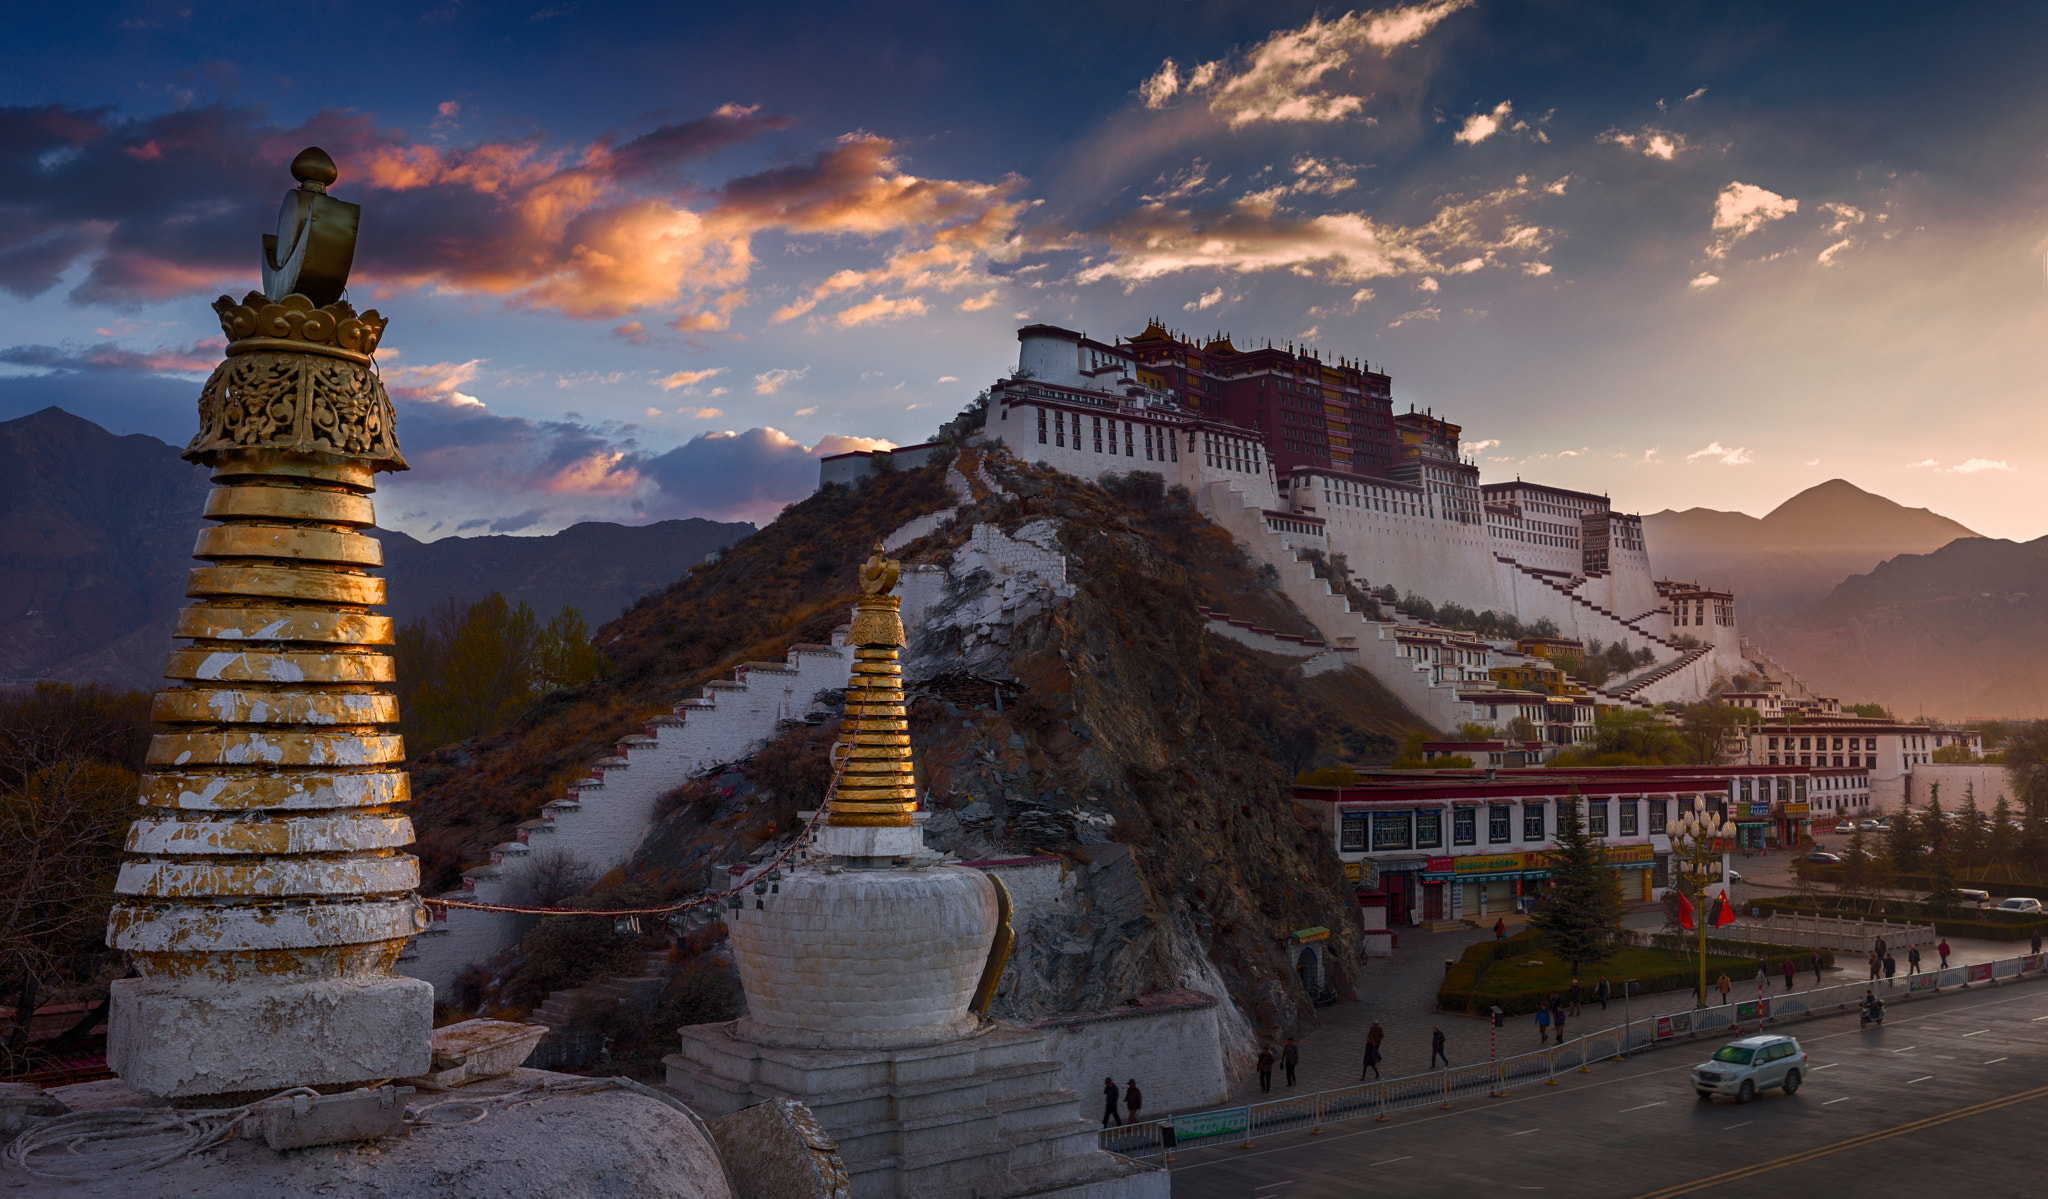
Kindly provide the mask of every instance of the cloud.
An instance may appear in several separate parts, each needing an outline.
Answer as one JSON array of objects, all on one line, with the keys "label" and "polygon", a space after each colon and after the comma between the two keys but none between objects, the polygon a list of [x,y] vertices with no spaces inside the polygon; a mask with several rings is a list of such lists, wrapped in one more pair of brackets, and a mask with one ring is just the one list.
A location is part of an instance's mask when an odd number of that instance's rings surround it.
[{"label": "cloud", "polygon": [[84,373],[127,372],[158,374],[209,374],[222,360],[220,352],[225,340],[214,337],[183,347],[136,350],[108,341],[84,347],[36,345],[18,345],[0,349],[0,363],[50,372]]},{"label": "cloud", "polygon": [[1817,458],[1806,461],[1805,466],[1812,467],[1818,467],[1821,463],[1821,459]]},{"label": "cloud", "polygon": [[999,289],[991,288],[982,294],[962,300],[957,306],[958,310],[964,312],[977,312],[985,310],[992,306],[997,300]]},{"label": "cloud", "polygon": [[1383,55],[1422,38],[1437,24],[1473,0],[1432,0],[1421,4],[1369,13],[1349,13],[1328,21],[1317,15],[1298,28],[1277,31],[1244,53],[1195,65],[1185,73],[1169,58],[1137,90],[1146,109],[1161,110],[1178,103],[1201,102],[1231,130],[1257,123],[1328,123],[1360,117],[1367,97],[1358,93],[1358,60],[1373,49]]},{"label": "cloud", "polygon": [[1183,305],[1184,310],[1194,312],[1205,310],[1221,302],[1224,294],[1223,288],[1219,286],[1211,290],[1203,293],[1194,300]]},{"label": "cloud", "polygon": [[1718,462],[1725,465],[1741,465],[1753,463],[1753,457],[1747,449],[1739,447],[1732,448],[1723,446],[1717,440],[1707,446],[1686,456],[1685,461],[1689,463],[1703,459]]},{"label": "cloud", "polygon": [[703,407],[699,408],[680,408],[676,410],[678,414],[685,414],[697,419],[716,419],[725,415],[721,409],[713,407]]},{"label": "cloud", "polygon": [[612,335],[635,345],[648,345],[650,340],[642,322],[633,321],[621,324],[612,330]]},{"label": "cloud", "polygon": [[1982,458],[1972,458],[1952,468],[1952,473],[1972,474],[1987,471],[2011,472],[2016,469],[2003,460],[1994,460]]},{"label": "cloud", "polygon": [[1939,469],[1940,464],[1938,460],[1933,458],[1928,458],[1920,461],[1907,464],[1907,469],[1932,468]]},{"label": "cloud", "polygon": [[936,384],[954,383],[959,381],[956,376],[948,375],[939,376],[935,381]]},{"label": "cloud", "polygon": [[481,407],[484,403],[473,395],[466,394],[458,389],[475,380],[484,359],[474,359],[463,362],[444,362],[414,365],[395,365],[388,361],[398,355],[387,349],[384,353],[385,362],[380,373],[390,395],[396,398]]},{"label": "cloud", "polygon": [[925,314],[929,309],[923,300],[913,297],[902,297],[894,300],[878,296],[863,303],[849,307],[835,314],[833,321],[843,329]]},{"label": "cloud", "polygon": [[1489,112],[1476,113],[1466,118],[1462,128],[1454,135],[1454,141],[1462,144],[1475,145],[1491,136],[1501,128],[1511,114],[1512,108],[1511,102],[1504,99]]},{"label": "cloud", "polygon": [[0,107],[0,157],[36,165],[16,174],[0,245],[0,290],[31,298],[78,271],[72,300],[129,303],[246,286],[249,230],[268,224],[287,145],[323,144],[342,166],[337,195],[368,207],[378,229],[357,254],[354,282],[359,289],[424,289],[496,297],[518,306],[585,319],[611,319],[651,310],[679,313],[670,327],[689,334],[725,329],[757,265],[753,247],[758,236],[856,238],[878,249],[881,264],[859,274],[864,288],[887,282],[898,295],[990,283],[985,262],[1009,239],[1021,208],[1015,176],[991,184],[910,174],[893,142],[866,134],[846,135],[801,161],[717,182],[685,176],[725,149],[791,126],[792,118],[727,104],[701,117],[662,124],[637,137],[563,146],[533,136],[489,138],[466,145],[420,142],[361,113],[325,109],[295,126],[268,125],[254,109],[198,108],[131,121],[99,109]]},{"label": "cloud", "polygon": [[1279,203],[1283,188],[1259,192],[1200,209],[1149,202],[1061,242],[1061,248],[1076,240],[1101,244],[1105,255],[1072,276],[1077,285],[1115,279],[1129,286],[1185,271],[1220,270],[1248,274],[1273,270],[1353,285],[1376,278],[1448,272],[1451,264],[1477,257],[1487,264],[1518,270],[1550,249],[1553,234],[1523,217],[1523,208],[1543,194],[1525,180],[1472,197],[1443,197],[1428,222],[1412,226],[1384,223],[1363,212],[1335,212],[1312,216],[1299,214]]},{"label": "cloud", "polygon": [[1720,282],[1719,276],[1703,272],[1692,279],[1688,286],[1693,289],[1702,289],[1711,287]]},{"label": "cloud", "polygon": [[800,409],[794,411],[793,415],[799,417],[808,417],[813,416],[819,411],[817,407],[813,406]]},{"label": "cloud", "polygon": [[1483,440],[1466,442],[1464,448],[1468,453],[1476,455],[1488,449],[1497,447],[1502,443],[1497,439],[1485,439]]},{"label": "cloud", "polygon": [[1638,132],[1630,133],[1612,128],[1596,137],[1598,142],[1617,145],[1651,158],[1669,161],[1693,148],[1693,144],[1681,134],[1646,126]]},{"label": "cloud", "polygon": [[800,380],[806,376],[810,366],[800,368],[776,368],[753,375],[755,394],[766,395],[777,393],[786,383]]},{"label": "cloud", "polygon": [[675,372],[657,381],[657,385],[665,390],[675,390],[681,388],[692,388],[707,380],[725,372],[726,367],[715,367],[696,370],[684,370]]},{"label": "cloud", "polygon": [[1728,183],[1717,196],[1711,227],[1719,235],[1706,251],[1711,258],[1722,258],[1737,241],[1758,231],[1767,224],[1785,218],[1798,210],[1798,199],[1785,197],[1761,187],[1736,181]]}]

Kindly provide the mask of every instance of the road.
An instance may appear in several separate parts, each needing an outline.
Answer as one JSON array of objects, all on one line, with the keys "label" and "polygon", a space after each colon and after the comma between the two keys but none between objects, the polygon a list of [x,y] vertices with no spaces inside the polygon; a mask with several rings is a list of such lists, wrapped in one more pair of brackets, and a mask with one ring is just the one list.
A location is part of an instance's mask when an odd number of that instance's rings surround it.
[{"label": "road", "polygon": [[1184,1152],[1173,1166],[1174,1199],[1334,1199],[1386,1193],[1406,1196],[1485,1195],[1533,1192],[1654,1199],[1683,1195],[1924,1196],[1945,1189],[1978,1196],[2039,1195],[2048,1163],[2048,987],[2033,982],[1893,1007],[1883,1028],[1862,1030],[1853,1016],[1794,1023],[1777,1030],[1799,1038],[1814,1069],[1796,1096],[1771,1092],[1746,1105],[1696,1099],[1685,1074],[1722,1041],[1670,1048],[1567,1075],[1559,1086],[1521,1089],[1454,1108],[1401,1114],[1387,1122],[1335,1124],[1318,1136],[1296,1133],[1273,1137],[1248,1150],[1222,1147]]}]

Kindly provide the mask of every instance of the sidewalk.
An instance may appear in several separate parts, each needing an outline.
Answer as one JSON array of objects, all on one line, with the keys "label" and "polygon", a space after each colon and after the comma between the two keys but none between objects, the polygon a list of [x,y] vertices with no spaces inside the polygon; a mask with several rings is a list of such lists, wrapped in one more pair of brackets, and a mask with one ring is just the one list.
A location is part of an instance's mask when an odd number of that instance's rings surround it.
[{"label": "sidewalk", "polygon": [[[1428,1071],[1432,1026],[1444,1029],[1451,1063],[1461,1066],[1491,1058],[1493,1031],[1487,1018],[1433,1010],[1447,959],[1455,960],[1472,944],[1493,939],[1489,929],[1436,933],[1414,928],[1401,930],[1400,947],[1392,958],[1372,958],[1359,987],[1360,1001],[1317,1010],[1319,1026],[1298,1039],[1301,1058],[1294,1094],[1352,1085],[1359,1081],[1367,1033],[1376,1019],[1384,1030],[1381,1071],[1389,1079]],[[1583,1004],[1581,1017],[1568,1023],[1566,1037],[1621,1024],[1625,1018],[1639,1024],[1656,1016],[1689,1011],[1696,1006],[1690,989],[1637,996],[1625,1002],[1620,995],[1622,980],[1610,978],[1616,993],[1605,1013],[1590,999]],[[1950,966],[2010,958],[2026,951],[2026,944],[1953,938]],[[1533,1015],[1510,1017],[1498,1034],[1500,1057],[1538,1049]],[[1774,955],[1766,993],[1775,996],[1788,993],[1776,964],[1788,955],[1801,967],[1791,994],[1815,988],[1805,951],[1787,950]],[[1255,1071],[1234,1089],[1228,1103],[1252,1102],[1289,1093],[1283,1068],[1276,1064],[1272,1096],[1261,1095]],[[1823,973],[1820,987],[1867,980],[1867,965],[1843,955],[1835,969]],[[1655,930],[1663,927],[1660,910],[1632,912],[1623,922],[1632,929]],[[1758,986],[1754,976],[1733,980],[1732,1000],[1754,999]],[[1596,965],[1582,977],[1588,996],[1602,974]],[[1908,966],[1902,959],[1892,988],[1904,989]],[[1933,968],[1937,961],[1930,955],[1925,967]]]}]

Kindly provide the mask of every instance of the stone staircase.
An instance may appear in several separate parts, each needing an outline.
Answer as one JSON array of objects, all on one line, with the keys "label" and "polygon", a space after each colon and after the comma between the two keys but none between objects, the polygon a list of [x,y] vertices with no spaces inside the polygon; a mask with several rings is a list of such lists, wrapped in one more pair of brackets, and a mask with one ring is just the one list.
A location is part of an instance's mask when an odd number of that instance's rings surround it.
[{"label": "stone staircase", "polygon": [[602,1035],[577,1023],[578,1014],[593,1004],[620,1004],[651,1010],[666,982],[669,955],[667,950],[646,952],[639,973],[609,977],[551,993],[529,1016],[525,1023],[544,1026],[549,1031],[522,1065],[536,1069],[578,1069],[587,1065],[602,1052]]},{"label": "stone staircase", "polygon": [[1677,655],[1683,652],[1677,644],[1668,639],[1644,629],[1634,622],[1663,610],[1654,609],[1637,617],[1625,619],[1604,606],[1595,604],[1578,595],[1576,590],[1584,581],[1583,577],[1574,580],[1571,586],[1560,585],[1553,577],[1554,573],[1531,568],[1507,556],[1495,554],[1496,561],[1510,567],[1562,596],[1574,605],[1607,621],[1634,635],[1645,642]]},{"label": "stone staircase", "polygon": [[1634,697],[1644,690],[1707,657],[1715,651],[1713,645],[1702,645],[1686,652],[1677,659],[1657,666],[1628,680],[1613,689],[1617,694]]}]

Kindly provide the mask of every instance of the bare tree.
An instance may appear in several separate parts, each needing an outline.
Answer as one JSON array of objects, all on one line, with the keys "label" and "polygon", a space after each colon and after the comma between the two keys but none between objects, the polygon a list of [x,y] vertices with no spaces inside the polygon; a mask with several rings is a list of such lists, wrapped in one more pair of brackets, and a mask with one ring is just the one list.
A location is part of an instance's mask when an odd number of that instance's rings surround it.
[{"label": "bare tree", "polygon": [[559,906],[563,901],[585,893],[595,884],[595,872],[588,863],[568,850],[558,847],[547,847],[531,854],[524,870],[514,883],[513,892],[516,904],[548,907]]}]

